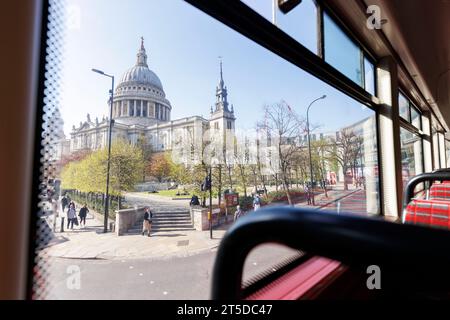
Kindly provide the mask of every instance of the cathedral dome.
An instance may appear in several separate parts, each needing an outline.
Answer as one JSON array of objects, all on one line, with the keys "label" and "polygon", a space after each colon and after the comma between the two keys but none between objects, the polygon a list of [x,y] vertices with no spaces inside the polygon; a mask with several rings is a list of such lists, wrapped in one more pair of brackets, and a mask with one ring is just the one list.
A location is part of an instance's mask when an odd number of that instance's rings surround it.
[{"label": "cathedral dome", "polygon": [[123,86],[133,85],[137,85],[152,86],[162,91],[163,91],[163,87],[161,82],[158,76],[151,70],[149,68],[147,64],[147,57],[143,42],[141,42],[141,47],[137,55],[137,61],[135,66],[126,71],[120,80],[118,87]]},{"label": "cathedral dome", "polygon": [[149,126],[158,123],[167,122],[171,119],[170,115],[172,107],[166,97],[160,80],[156,74],[150,70],[147,64],[147,55],[144,47],[143,38],[141,38],[141,45],[137,55],[137,60],[135,65],[124,73],[117,86],[114,94],[113,119],[117,119],[117,122],[127,125],[132,125]]},{"label": "cathedral dome", "polygon": [[123,85],[135,84],[142,85],[149,85],[157,88],[163,90],[162,84],[160,80],[157,75],[146,66],[136,65],[125,72],[120,81],[118,86]]}]

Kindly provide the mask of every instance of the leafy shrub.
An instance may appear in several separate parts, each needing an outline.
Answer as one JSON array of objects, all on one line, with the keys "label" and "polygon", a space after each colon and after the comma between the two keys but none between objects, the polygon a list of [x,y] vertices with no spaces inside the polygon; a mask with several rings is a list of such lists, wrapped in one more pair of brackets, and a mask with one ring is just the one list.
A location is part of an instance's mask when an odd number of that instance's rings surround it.
[{"label": "leafy shrub", "polygon": [[[268,193],[267,197],[265,199],[268,203],[277,202],[284,202],[288,201],[287,196],[285,191],[273,191]],[[305,194],[303,190],[294,189],[289,191],[290,194],[292,199],[300,198],[304,198]]]}]

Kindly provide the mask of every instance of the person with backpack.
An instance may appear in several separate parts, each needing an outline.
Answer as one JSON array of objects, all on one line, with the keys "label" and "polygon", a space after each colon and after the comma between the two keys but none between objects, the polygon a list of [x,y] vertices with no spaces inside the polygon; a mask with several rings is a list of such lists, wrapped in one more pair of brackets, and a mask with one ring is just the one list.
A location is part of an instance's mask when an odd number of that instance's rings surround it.
[{"label": "person with backpack", "polygon": [[149,207],[146,207],[145,210],[144,214],[143,227],[142,235],[144,236],[146,231],[147,231],[147,236],[150,237],[151,235],[150,236],[152,222],[153,214]]}]

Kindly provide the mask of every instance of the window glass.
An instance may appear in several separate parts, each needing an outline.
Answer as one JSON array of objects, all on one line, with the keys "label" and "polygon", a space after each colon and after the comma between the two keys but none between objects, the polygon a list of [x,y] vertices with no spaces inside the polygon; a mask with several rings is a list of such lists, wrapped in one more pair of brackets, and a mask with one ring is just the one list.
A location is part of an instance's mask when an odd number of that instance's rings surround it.
[{"label": "window glass", "polygon": [[409,122],[410,121],[409,116],[409,102],[407,98],[402,94],[400,92],[399,97],[399,115],[404,119]]},{"label": "window glass", "polygon": [[449,168],[450,168],[450,142],[449,140],[445,140],[446,156],[446,167]]},{"label": "window glass", "polygon": [[423,160],[422,141],[419,136],[403,128],[400,128],[401,155],[402,167],[402,174],[403,188],[405,188],[408,181],[412,177],[423,172]]},{"label": "window glass", "polygon": [[[303,0],[302,2],[289,12],[285,14],[276,7],[275,16],[276,26],[285,32],[311,51],[317,54],[317,48],[318,44],[317,37],[317,9],[313,0]],[[273,6],[274,0],[240,0],[269,21],[273,22],[274,16]]]},{"label": "window glass", "polygon": [[365,80],[365,87],[366,91],[375,96],[375,68],[373,64],[365,57],[364,60]]},{"label": "window glass", "polygon": [[412,125],[421,130],[421,116],[420,114],[415,107],[411,107],[410,111],[411,113],[411,121]]},{"label": "window glass", "polygon": [[432,136],[433,144],[433,150],[434,166],[434,170],[439,169],[441,168],[439,152],[439,140],[438,133],[434,133]]},{"label": "window glass", "polygon": [[362,87],[363,87],[362,75],[361,52],[360,48],[354,43],[332,19],[329,15],[324,14],[324,35],[325,57],[326,61],[349,78]]},{"label": "window glass", "polygon": [[[93,1],[68,0],[69,4],[79,6],[83,15],[82,28],[68,30],[65,49],[61,117],[66,138],[56,143],[70,144],[54,163],[60,166],[61,198],[66,192],[76,204],[77,215],[81,204],[86,203],[89,211],[86,227],[76,226],[71,230],[60,220],[67,217],[59,202],[49,225],[55,237],[49,246],[39,252],[40,258],[57,257],[50,262],[57,276],[49,281],[49,297],[61,299],[206,299],[210,297],[210,276],[217,247],[232,222],[236,207],[229,208],[228,215],[222,210],[225,190],[238,193],[241,209],[246,213],[253,211],[253,194],[260,193],[263,205],[283,206],[290,203],[298,207],[313,208],[307,202],[308,190],[313,194],[316,208],[365,216],[380,213],[378,146],[376,128],[376,112],[258,45],[183,1]],[[141,86],[158,87],[158,97],[150,91],[126,92],[128,117],[116,121],[111,142],[107,134],[107,121],[100,120],[92,138],[98,145],[87,144],[83,138],[86,131],[78,124],[86,120],[86,114],[102,119],[109,109],[105,104],[110,84],[90,69],[103,66],[120,80],[123,74],[138,77]],[[209,209],[209,194],[202,187],[209,168],[212,172],[212,205],[221,212],[213,218],[213,239],[209,239],[209,231],[192,221],[189,203],[194,195],[198,197],[199,205],[195,220]],[[272,269],[273,264],[292,254],[292,250],[276,252],[270,247],[250,259],[250,274]],[[141,213],[149,205],[154,214],[150,238],[142,237],[143,221],[137,216],[134,226],[124,225],[120,216]],[[76,262],[82,272],[82,290],[72,290],[67,285],[67,269],[75,263],[64,258],[81,259]],[[145,48],[148,58],[147,64],[152,73],[126,71],[136,67],[136,57]],[[107,176],[108,141],[112,144],[109,188],[110,200],[106,207],[105,189]],[[111,232],[103,235],[105,207],[109,208],[107,230],[126,231],[120,237]],[[151,118],[135,117],[146,110],[149,105]],[[305,133],[310,131],[312,137],[310,149]],[[286,123],[289,130],[275,130]],[[146,100],[147,104],[135,104],[134,100]],[[159,121],[163,118],[174,118],[170,123]],[[306,116],[309,105],[309,125],[307,129]],[[222,69],[217,55],[222,55]],[[148,19],[148,12],[153,12],[152,19]],[[117,87],[128,85],[119,81]],[[120,39],[110,34],[121,34]],[[296,10],[301,10],[306,0]]]},{"label": "window glass", "polygon": [[445,142],[444,134],[440,133],[438,134],[439,142],[439,148],[440,162],[441,168],[445,168],[446,161]]}]

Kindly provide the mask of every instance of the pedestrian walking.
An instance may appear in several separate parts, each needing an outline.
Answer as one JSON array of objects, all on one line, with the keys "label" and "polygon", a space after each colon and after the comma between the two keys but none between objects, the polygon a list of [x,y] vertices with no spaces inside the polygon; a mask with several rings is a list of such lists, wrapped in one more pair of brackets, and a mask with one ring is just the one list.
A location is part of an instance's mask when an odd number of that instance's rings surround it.
[{"label": "pedestrian walking", "polygon": [[64,193],[64,195],[61,200],[62,211],[64,212],[66,207],[69,205],[69,200],[66,193],[65,195]]},{"label": "pedestrian walking", "polygon": [[144,214],[143,227],[142,235],[144,236],[146,231],[147,231],[147,236],[150,237],[151,228],[152,224],[152,220],[153,214],[149,207],[146,207],[145,210]]},{"label": "pedestrian walking", "polygon": [[261,200],[259,195],[257,193],[254,198],[253,203],[254,211],[256,211],[260,209],[261,205]]},{"label": "pedestrian walking", "polygon": [[88,207],[87,209],[87,204],[83,204],[85,205],[79,210],[79,214],[78,214],[80,218],[80,228],[81,226],[85,227],[86,223],[86,218],[87,214],[89,211]]},{"label": "pedestrian walking", "polygon": [[75,204],[72,202],[71,202],[67,211],[67,228],[68,230],[70,225],[70,229],[73,230],[73,224],[76,222],[74,221],[76,218],[76,213]]},{"label": "pedestrian walking", "polygon": [[311,197],[310,189],[308,185],[306,184],[305,183],[304,189],[307,201],[307,204],[310,205],[312,204]]},{"label": "pedestrian walking", "polygon": [[243,210],[242,211],[239,205],[236,207],[236,211],[234,215],[234,222],[238,219],[245,214]]}]

